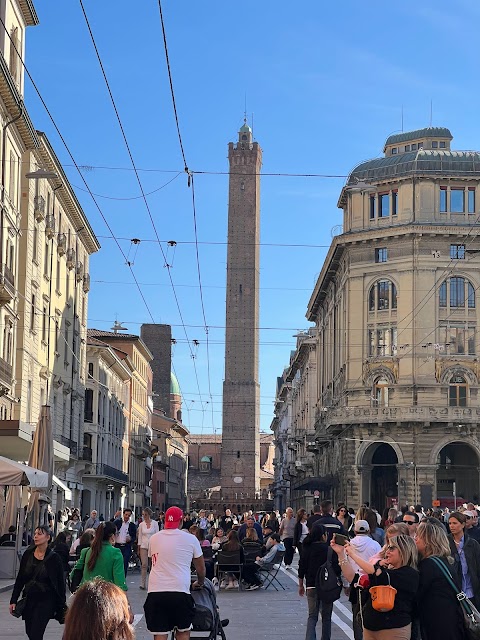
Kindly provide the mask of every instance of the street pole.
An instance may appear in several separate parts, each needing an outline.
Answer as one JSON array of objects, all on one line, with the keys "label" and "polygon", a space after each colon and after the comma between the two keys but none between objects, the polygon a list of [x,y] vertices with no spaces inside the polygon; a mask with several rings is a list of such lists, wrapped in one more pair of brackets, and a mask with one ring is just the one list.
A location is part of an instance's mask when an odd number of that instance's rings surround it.
[{"label": "street pole", "polygon": [[453,488],[454,506],[454,510],[455,512],[457,507],[456,502],[456,483],[454,480],[453,484]]}]

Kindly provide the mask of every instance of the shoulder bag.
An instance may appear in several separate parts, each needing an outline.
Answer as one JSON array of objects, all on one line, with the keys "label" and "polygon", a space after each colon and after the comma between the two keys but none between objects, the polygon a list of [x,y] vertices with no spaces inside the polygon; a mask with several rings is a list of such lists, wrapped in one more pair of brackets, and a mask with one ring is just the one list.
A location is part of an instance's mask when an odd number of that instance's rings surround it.
[{"label": "shoulder bag", "polygon": [[28,593],[30,587],[34,584],[36,579],[44,565],[41,563],[36,567],[32,577],[27,584],[23,587],[23,597],[16,602],[14,611],[12,613],[13,616],[17,618],[21,618],[24,612],[27,605]]},{"label": "shoulder bag", "polygon": [[431,556],[431,558],[440,569],[447,581],[449,585],[453,590],[461,608],[463,617],[466,635],[471,640],[480,640],[480,614],[472,603],[463,591],[459,591],[455,583],[449,570],[439,558],[435,556]]}]

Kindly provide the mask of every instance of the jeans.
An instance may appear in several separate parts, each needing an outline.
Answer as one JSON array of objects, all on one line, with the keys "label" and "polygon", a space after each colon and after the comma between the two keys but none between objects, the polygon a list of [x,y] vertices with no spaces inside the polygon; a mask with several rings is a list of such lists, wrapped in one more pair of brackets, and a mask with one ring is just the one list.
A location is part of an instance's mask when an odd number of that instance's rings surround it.
[{"label": "jeans", "polygon": [[295,547],[293,545],[293,538],[286,538],[282,540],[282,541],[285,547],[284,562],[285,566],[291,566],[295,551]]},{"label": "jeans", "polygon": [[308,588],[306,592],[308,607],[308,616],[306,634],[305,640],[316,640],[316,627],[320,610],[321,607],[322,627],[322,631],[321,640],[331,640],[331,620],[333,607],[333,603],[326,603],[317,601],[315,588]]},{"label": "jeans", "polygon": [[132,554],[132,549],[131,544],[127,544],[123,545],[116,544],[115,546],[120,549],[121,552],[123,557],[124,563],[124,568],[125,576],[127,576],[128,569],[128,565],[130,558]]}]

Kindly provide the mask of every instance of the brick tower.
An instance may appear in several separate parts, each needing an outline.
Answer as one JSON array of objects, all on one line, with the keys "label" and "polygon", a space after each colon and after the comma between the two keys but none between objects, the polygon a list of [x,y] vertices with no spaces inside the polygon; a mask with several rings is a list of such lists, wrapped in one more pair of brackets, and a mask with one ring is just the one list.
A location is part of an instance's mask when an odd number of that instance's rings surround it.
[{"label": "brick tower", "polygon": [[262,151],[257,142],[253,142],[252,130],[244,120],[244,125],[240,128],[238,143],[229,143],[228,155],[230,168],[229,182],[228,235],[226,311],[225,376],[223,390],[223,414],[221,472],[221,485],[224,504],[254,501],[259,496],[260,488],[259,387],[258,375],[259,327],[259,252],[260,230],[260,173],[262,161]]}]

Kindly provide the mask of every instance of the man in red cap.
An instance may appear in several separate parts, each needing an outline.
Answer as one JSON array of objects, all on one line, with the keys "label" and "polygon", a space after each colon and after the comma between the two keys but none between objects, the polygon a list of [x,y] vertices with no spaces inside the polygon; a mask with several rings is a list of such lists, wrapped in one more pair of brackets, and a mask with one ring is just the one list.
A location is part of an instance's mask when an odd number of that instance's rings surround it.
[{"label": "man in red cap", "polygon": [[169,633],[174,633],[176,640],[189,640],[195,609],[194,602],[190,592],[192,560],[197,574],[197,580],[193,585],[194,589],[202,588],[205,577],[205,565],[202,551],[198,539],[187,531],[181,529],[183,522],[183,511],[177,507],[171,507],[165,512],[164,529],[153,535],[150,540],[148,553],[152,563],[148,586],[148,594],[144,607],[147,628],[154,636],[154,640],[166,640]]}]

